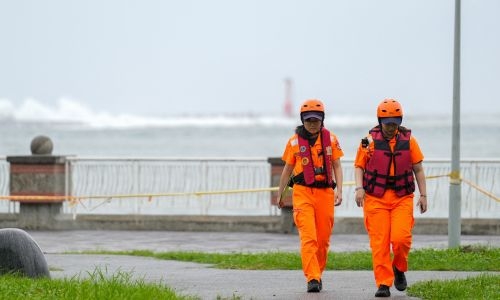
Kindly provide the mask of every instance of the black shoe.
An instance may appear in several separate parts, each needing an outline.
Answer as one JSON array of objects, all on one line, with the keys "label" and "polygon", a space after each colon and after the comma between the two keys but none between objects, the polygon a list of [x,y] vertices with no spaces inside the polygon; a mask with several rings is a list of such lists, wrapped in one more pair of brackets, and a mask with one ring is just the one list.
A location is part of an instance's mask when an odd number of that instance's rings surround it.
[{"label": "black shoe", "polygon": [[399,271],[394,265],[393,268],[395,279],[394,284],[397,290],[402,291],[404,291],[407,287],[407,283],[406,278],[404,272]]},{"label": "black shoe", "polygon": [[309,293],[313,293],[320,292],[320,282],[317,281],[319,280],[313,279],[309,281],[307,287],[307,292]]},{"label": "black shoe", "polygon": [[390,291],[388,286],[384,285],[380,285],[379,288],[375,294],[375,297],[390,297]]},{"label": "black shoe", "polygon": [[319,289],[321,292],[322,288],[322,279],[320,279],[319,282]]}]

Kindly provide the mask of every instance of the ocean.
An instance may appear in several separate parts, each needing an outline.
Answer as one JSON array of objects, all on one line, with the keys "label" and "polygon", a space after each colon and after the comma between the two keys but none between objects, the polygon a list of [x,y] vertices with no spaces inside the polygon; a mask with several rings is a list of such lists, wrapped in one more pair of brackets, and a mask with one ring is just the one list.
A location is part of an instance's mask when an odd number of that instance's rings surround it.
[{"label": "ocean", "polygon": [[[113,118],[70,122],[70,117],[39,121],[6,119],[0,120],[0,156],[19,155],[30,155],[30,141],[39,134],[50,137],[54,145],[53,155],[68,155],[100,157],[278,157],[282,154],[285,144],[299,123],[298,118],[294,119],[278,116],[228,115],[226,116],[183,116],[159,118],[132,117],[124,118],[120,116]],[[500,148],[496,143],[500,129],[500,114],[462,116],[461,124],[461,158],[468,159],[500,158]],[[412,116],[404,119],[403,125],[411,129],[427,159],[451,159],[451,116],[435,116]],[[353,160],[361,139],[376,122],[375,117],[365,116],[336,115],[327,117],[325,126],[336,134],[345,154],[345,159]]]},{"label": "ocean", "polygon": [[[50,137],[54,145],[53,155],[72,155],[82,158],[166,158],[176,162],[175,158],[253,158],[262,159],[281,156],[287,141],[299,124],[298,119],[279,116],[229,115],[225,116],[186,116],[155,118],[129,117],[114,117],[69,121],[69,117],[39,121],[6,119],[0,120],[0,156],[30,155],[30,143],[38,134]],[[138,181],[133,175],[123,178],[125,169],[136,170],[128,163],[120,169],[103,169],[96,174],[97,181],[109,184],[104,186],[86,182],[90,169],[80,165],[75,186],[85,186],[76,193],[82,195],[104,194],[143,193],[185,192],[239,189],[241,180],[255,188],[265,188],[269,186],[268,169],[260,169],[259,173],[252,172],[248,165],[244,163],[245,175],[236,167],[230,175],[222,173],[207,186],[194,167],[183,164],[177,169],[168,167],[169,172],[178,170],[176,174],[164,173],[162,178],[151,178]],[[70,213],[179,214],[191,213],[212,214],[261,215],[280,213],[275,210],[270,210],[268,193],[251,194],[175,197],[156,199],[151,203],[145,199],[138,201],[115,200],[104,205],[102,201],[90,201],[75,208],[66,207],[64,211]],[[461,159],[466,160],[500,159],[500,148],[496,143],[500,129],[500,114],[464,116],[461,121]],[[451,116],[412,116],[404,119],[403,125],[411,129],[418,142],[427,160],[449,160],[451,156]],[[325,126],[336,134],[344,151],[345,169],[345,181],[352,181],[352,163],[360,140],[376,122],[372,116],[332,115],[327,118]],[[464,184],[463,216],[468,217],[489,217],[498,215],[500,204]],[[442,178],[428,181],[428,191],[432,198],[430,210],[424,217],[446,217],[448,209],[448,179]],[[468,164],[464,175],[497,196],[499,172],[498,164],[491,165],[484,161],[479,168]],[[337,216],[361,216],[361,210],[354,205],[352,191],[346,186],[344,204],[335,211]],[[444,175],[450,163],[430,164],[428,175]],[[187,175],[194,184],[178,179],[180,172],[192,172]],[[2,202],[0,211],[12,211],[12,206]],[[0,180],[2,190],[7,193],[7,180]],[[165,169],[162,164],[156,163],[156,167]],[[229,176],[232,180],[221,180]],[[149,170],[147,163],[144,170]]]}]

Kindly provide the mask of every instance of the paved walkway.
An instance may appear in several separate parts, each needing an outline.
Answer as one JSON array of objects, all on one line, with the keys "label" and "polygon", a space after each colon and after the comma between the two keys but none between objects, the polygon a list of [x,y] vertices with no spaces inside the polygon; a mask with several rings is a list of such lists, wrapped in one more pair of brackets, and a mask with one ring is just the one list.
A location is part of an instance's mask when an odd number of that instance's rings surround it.
[{"label": "paved walkway", "polygon": [[[30,231],[29,233],[45,253],[53,278],[71,277],[77,275],[84,277],[96,270],[106,271],[111,275],[117,271],[130,272],[137,278],[141,278],[153,282],[161,282],[175,289],[181,294],[198,296],[202,299],[231,298],[236,295],[242,299],[372,299],[376,289],[371,271],[326,271],[323,276],[324,290],[318,294],[309,294],[305,292],[306,286],[302,271],[287,271],[281,270],[271,271],[227,270],[216,269],[208,265],[139,257],[100,255],[62,254],[67,251],[98,250],[127,250],[146,249],[154,251],[253,252],[280,251],[298,251],[298,236],[268,233],[197,232],[129,231]],[[368,250],[368,238],[364,235],[337,235],[333,234],[331,251],[347,251]],[[408,285],[420,280],[464,278],[479,273],[473,272],[435,272],[411,271],[407,273]],[[413,248],[447,248],[447,236],[419,235],[414,237]],[[461,245],[478,244],[500,247],[500,236],[462,236]],[[404,293],[391,288],[392,299],[412,299]]]}]

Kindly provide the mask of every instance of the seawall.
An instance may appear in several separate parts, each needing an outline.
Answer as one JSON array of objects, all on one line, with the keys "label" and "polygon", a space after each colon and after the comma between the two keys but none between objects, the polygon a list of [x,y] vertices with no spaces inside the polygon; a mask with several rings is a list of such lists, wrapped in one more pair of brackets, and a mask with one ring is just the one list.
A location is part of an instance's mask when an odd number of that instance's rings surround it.
[{"label": "seawall", "polygon": [[[0,228],[12,227],[30,230],[132,230],[159,231],[207,231],[230,232],[261,232],[284,233],[297,233],[289,215],[275,216],[210,216],[186,215],[77,215],[75,219],[70,214],[61,214],[41,225],[25,225],[20,222],[19,214],[0,214]],[[496,219],[461,219],[461,235],[500,235],[500,222]],[[422,218],[416,219],[413,234],[448,234],[448,219],[438,218]],[[366,234],[362,218],[346,218],[336,217],[334,232],[341,234]]]}]

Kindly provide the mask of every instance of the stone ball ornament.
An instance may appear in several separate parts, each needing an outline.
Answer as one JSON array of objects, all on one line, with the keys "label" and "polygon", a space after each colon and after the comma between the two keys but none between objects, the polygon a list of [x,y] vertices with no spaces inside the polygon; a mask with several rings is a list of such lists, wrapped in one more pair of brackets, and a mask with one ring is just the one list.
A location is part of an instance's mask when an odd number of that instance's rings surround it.
[{"label": "stone ball ornament", "polygon": [[31,143],[31,153],[34,155],[48,155],[52,154],[53,148],[53,143],[52,141],[49,137],[42,135],[41,135],[34,137]]}]

